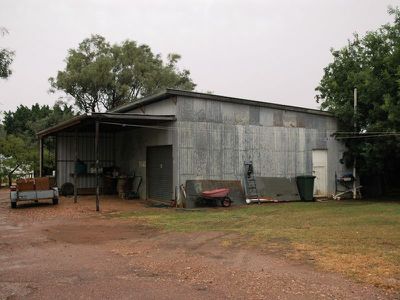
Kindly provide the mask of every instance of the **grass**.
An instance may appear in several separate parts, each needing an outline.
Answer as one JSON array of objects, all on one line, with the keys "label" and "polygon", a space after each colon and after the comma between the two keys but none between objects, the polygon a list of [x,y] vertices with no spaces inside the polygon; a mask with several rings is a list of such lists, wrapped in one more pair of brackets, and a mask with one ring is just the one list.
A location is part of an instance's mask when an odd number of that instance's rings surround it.
[{"label": "grass", "polygon": [[342,273],[362,282],[366,282],[382,287],[400,290],[400,203],[392,202],[347,201],[338,202],[334,201],[324,202],[296,203],[257,205],[227,209],[210,209],[203,211],[185,212],[166,209],[152,209],[116,214],[120,218],[132,218],[167,231],[182,232],[219,231],[234,233],[230,239],[221,241],[221,245],[229,247],[234,246],[254,246],[265,251],[277,253],[296,260],[312,261],[320,269]]}]

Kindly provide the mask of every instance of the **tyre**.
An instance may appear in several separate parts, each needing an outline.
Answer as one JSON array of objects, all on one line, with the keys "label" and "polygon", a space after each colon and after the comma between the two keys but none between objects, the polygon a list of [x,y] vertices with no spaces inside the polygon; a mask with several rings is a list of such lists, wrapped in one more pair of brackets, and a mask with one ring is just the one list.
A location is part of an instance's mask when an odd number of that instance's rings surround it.
[{"label": "tyre", "polygon": [[57,205],[59,201],[59,199],[57,198],[53,198],[52,201],[53,205]]},{"label": "tyre", "polygon": [[11,202],[11,208],[15,209],[16,207],[17,209],[17,202]]},{"label": "tyre", "polygon": [[231,206],[231,199],[229,197],[225,197],[222,201],[221,199],[221,204],[223,207],[227,207]]}]

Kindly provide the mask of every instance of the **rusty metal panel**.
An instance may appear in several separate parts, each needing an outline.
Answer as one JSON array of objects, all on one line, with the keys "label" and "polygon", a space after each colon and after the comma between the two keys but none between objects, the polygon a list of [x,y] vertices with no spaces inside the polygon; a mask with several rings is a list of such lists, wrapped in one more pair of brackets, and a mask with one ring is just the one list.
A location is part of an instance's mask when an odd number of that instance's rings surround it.
[{"label": "rusty metal panel", "polygon": [[299,201],[300,199],[297,188],[296,179],[289,177],[284,178],[272,177],[256,177],[257,187],[259,193],[261,197],[270,197],[270,198],[282,201]]}]

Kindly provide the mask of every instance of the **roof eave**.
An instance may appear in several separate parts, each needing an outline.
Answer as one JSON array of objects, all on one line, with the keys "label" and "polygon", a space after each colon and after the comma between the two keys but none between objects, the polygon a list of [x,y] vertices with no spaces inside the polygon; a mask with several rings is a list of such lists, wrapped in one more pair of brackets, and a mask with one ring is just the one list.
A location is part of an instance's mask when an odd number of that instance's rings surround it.
[{"label": "roof eave", "polygon": [[175,115],[146,115],[123,113],[92,113],[78,116],[66,121],[41,131],[37,132],[37,137],[41,138],[45,137],[72,127],[81,123],[87,120],[96,120],[101,122],[110,123],[128,124],[134,122],[143,121],[158,122],[156,121],[165,122],[176,121]]},{"label": "roof eave", "polygon": [[82,120],[89,118],[87,114],[82,114],[84,115],[79,115],[72,118],[68,120],[62,122],[58,124],[40,131],[36,133],[37,137],[41,138],[48,135],[53,132],[57,131],[61,131],[62,129],[70,127],[78,124],[82,122]]}]

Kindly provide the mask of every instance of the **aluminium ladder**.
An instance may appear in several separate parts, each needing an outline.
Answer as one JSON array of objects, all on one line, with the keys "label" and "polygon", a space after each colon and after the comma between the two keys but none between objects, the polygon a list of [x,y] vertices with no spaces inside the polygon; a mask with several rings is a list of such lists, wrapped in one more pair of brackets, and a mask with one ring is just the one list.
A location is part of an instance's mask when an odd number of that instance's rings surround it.
[{"label": "aluminium ladder", "polygon": [[258,194],[254,172],[253,162],[251,161],[245,161],[244,163],[245,175],[244,173],[245,183],[245,189],[246,199],[250,199],[252,201],[258,201],[258,204],[261,204],[260,199]]}]

